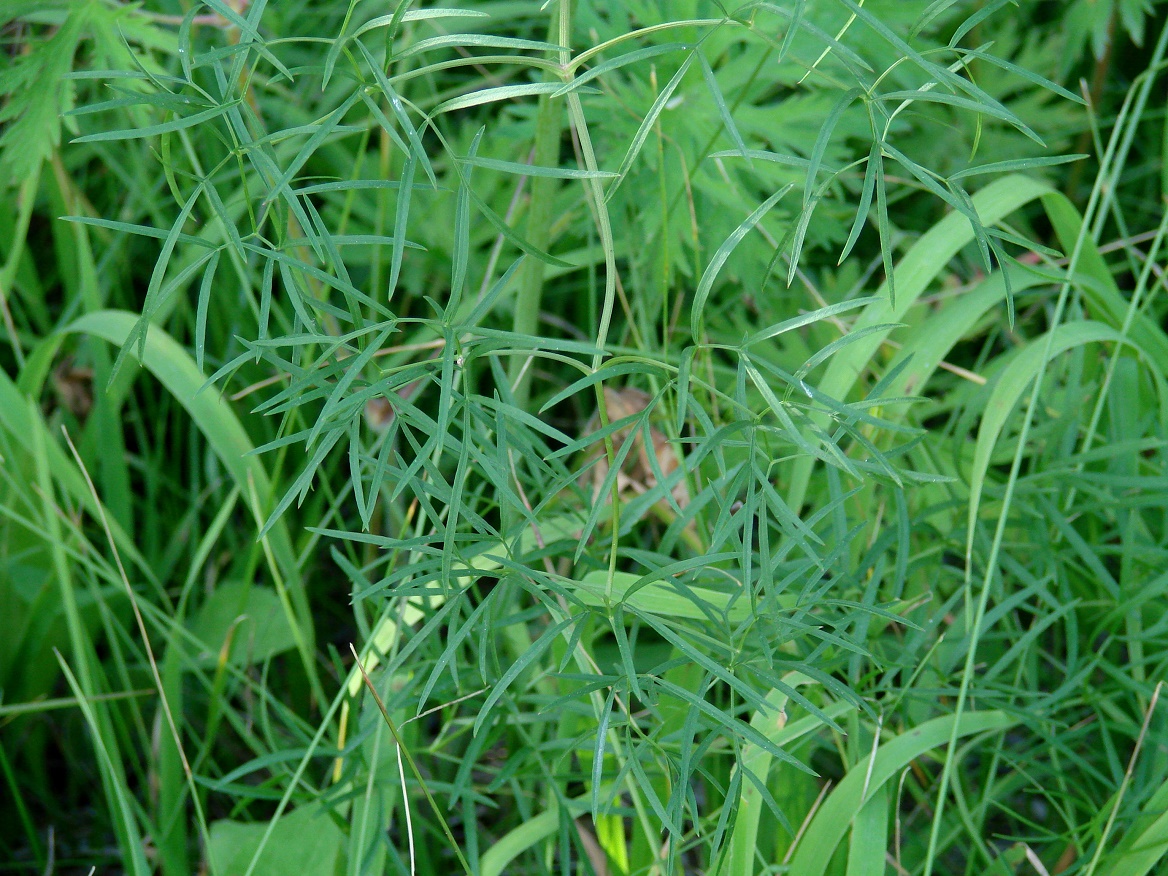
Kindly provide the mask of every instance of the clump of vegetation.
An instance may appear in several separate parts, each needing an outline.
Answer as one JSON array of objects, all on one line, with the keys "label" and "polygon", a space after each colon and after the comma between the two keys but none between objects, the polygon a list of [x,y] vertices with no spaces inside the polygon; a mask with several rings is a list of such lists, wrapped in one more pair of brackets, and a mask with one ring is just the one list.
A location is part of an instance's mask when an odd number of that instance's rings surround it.
[{"label": "clump of vegetation", "polygon": [[1160,5],[1120,0],[1059,5],[872,0],[785,2],[367,4],[28,0],[2,9],[0,182],[15,208],[0,215],[0,557],[0,775],[0,848],[14,871],[190,874],[589,873],[602,874],[1153,873],[1168,848],[1163,706],[1168,354],[1159,252],[1165,235],[1162,114],[1153,101],[1168,42]]}]

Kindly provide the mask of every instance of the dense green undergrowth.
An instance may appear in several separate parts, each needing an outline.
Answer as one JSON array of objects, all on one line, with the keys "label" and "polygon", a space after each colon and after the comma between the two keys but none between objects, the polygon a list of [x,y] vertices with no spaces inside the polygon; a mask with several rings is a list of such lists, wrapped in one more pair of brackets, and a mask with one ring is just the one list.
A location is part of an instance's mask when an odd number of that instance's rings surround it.
[{"label": "dense green undergrowth", "polygon": [[2,7],[0,182],[11,210],[0,210],[0,867],[17,872],[394,874],[1153,873],[1168,849],[1168,726],[1158,693],[1166,670],[1168,354],[1160,252],[1166,230],[1162,74],[1168,32],[1153,2],[708,2],[375,4],[31,0]]}]

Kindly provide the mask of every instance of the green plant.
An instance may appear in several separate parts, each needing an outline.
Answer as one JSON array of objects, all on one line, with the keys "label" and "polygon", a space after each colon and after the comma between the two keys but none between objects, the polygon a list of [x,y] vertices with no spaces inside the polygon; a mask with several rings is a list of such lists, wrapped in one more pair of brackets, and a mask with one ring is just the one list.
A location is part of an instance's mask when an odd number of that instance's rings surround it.
[{"label": "green plant", "polygon": [[[0,762],[19,827],[3,841],[41,871],[53,858],[40,823],[58,779],[35,763],[39,750],[84,770],[64,794],[78,811],[94,804],[130,873],[453,872],[763,873],[1009,871],[1028,856],[1052,872],[1148,873],[1166,848],[1159,811],[1168,773],[1155,739],[1162,630],[1164,376],[1168,359],[1156,259],[1166,225],[1137,240],[1119,192],[1165,49],[1160,38],[1109,131],[1091,199],[1077,206],[1054,187],[1078,156],[1066,150],[1090,122],[1060,77],[1058,53],[1016,32],[1026,13],[1002,2],[672,3],[465,3],[458,8],[207,1],[165,14],[95,0],[74,9],[34,3],[8,14],[29,50],[10,81],[41,75],[87,94],[66,117],[78,136],[58,149],[54,113],[14,98],[5,112],[40,132],[36,151],[14,150],[16,124],[3,136],[11,174],[30,166],[3,276],[12,374],[0,381],[5,577],[0,593],[19,631],[0,658]],[[1103,240],[1118,228],[1121,259],[1109,264]],[[83,842],[66,843],[71,862],[96,861]]]}]

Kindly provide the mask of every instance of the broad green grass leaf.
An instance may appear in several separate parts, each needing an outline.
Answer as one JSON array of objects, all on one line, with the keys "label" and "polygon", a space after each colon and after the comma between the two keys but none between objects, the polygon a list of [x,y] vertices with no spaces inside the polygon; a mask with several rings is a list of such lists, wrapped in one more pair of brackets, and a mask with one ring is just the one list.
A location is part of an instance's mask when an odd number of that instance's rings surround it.
[{"label": "broad green grass leaf", "polygon": [[561,816],[557,808],[549,808],[528,819],[495,842],[480,858],[478,870],[479,876],[502,876],[513,860],[525,851],[534,847],[539,843],[555,834],[559,828]]},{"label": "broad green grass leaf", "polygon": [[[929,380],[941,363],[961,339],[976,329],[982,317],[1006,297],[1005,284],[1000,272],[995,272],[972,289],[947,301],[920,323],[901,332],[902,346],[889,367],[890,373],[904,366],[884,388],[884,392],[893,397],[911,393],[922,394]],[[1004,269],[1013,273],[1012,288],[1018,293],[1044,283],[1057,282],[1058,278],[1016,264]]]},{"label": "broad green grass leaf", "polygon": [[[244,496],[256,498],[262,505],[254,511],[262,518],[273,501],[271,481],[260,460],[254,456],[252,443],[233,411],[218,392],[205,386],[205,379],[188,353],[159,327],[153,326],[146,337],[140,361],[184,407],[232,476]],[[315,665],[311,657],[314,626],[300,577],[299,566],[286,524],[278,520],[270,527],[270,541],[277,572],[288,589],[296,613],[287,619],[298,637],[298,645],[309,676],[315,678]],[[106,310],[86,315],[70,324],[64,331],[101,337],[117,346],[127,346],[139,319],[128,312]]]},{"label": "broad green grass leaf", "polygon": [[888,784],[882,784],[873,791],[854,818],[849,838],[848,862],[846,876],[883,876],[886,872],[886,859],[888,852],[888,830],[890,799]]},{"label": "broad green grass leaf", "polygon": [[969,529],[971,541],[975,529],[983,490],[992,455],[1006,422],[1023,393],[1051,359],[1072,348],[1107,341],[1119,344],[1133,344],[1132,340],[1124,337],[1109,326],[1097,322],[1083,321],[1063,325],[1054,331],[1053,336],[1048,333],[1034,339],[1016,356],[1002,372],[984,409],[978,433],[970,480]]},{"label": "broad green grass leaf", "polygon": [[[731,836],[719,867],[714,872],[714,876],[749,876],[755,872],[759,828],[765,802],[763,794],[774,759],[768,751],[758,746],[744,745],[735,768],[737,774],[748,770],[757,781],[743,783]],[[751,720],[752,726],[765,735],[777,746],[789,746],[803,737],[821,729],[825,725],[816,715],[808,715],[788,724],[788,709],[791,690],[816,684],[816,680],[797,672],[785,674],[784,680],[790,688],[786,690],[772,689],[765,698],[766,707],[755,712]],[[841,719],[856,707],[852,704],[840,701],[826,706],[824,710],[830,720]],[[786,814],[778,810],[775,815],[785,818]]]},{"label": "broad green grass leaf", "polygon": [[102,784],[114,815],[114,829],[122,854],[121,863],[132,876],[145,876],[153,872],[145,857],[142,834],[132,803],[132,793],[126,780],[123,760],[114,740],[107,715],[96,710],[90,700],[92,694],[85,691],[61,654],[56,652],[61,669],[86,721],[96,750]]},{"label": "broad green grass leaf", "polygon": [[1117,845],[1114,851],[1104,858],[1094,872],[1100,876],[1147,876],[1168,853],[1168,781],[1161,785],[1142,807],[1141,814]]},{"label": "broad green grass leaf", "polygon": [[[34,416],[28,402],[28,392],[13,382],[4,371],[0,370],[0,427],[7,431],[17,446],[29,446],[35,433],[43,444],[48,469],[58,489],[68,494],[71,501],[82,507],[95,519],[102,519],[103,513],[94,502],[92,495],[76,463],[50,432],[42,417]],[[133,563],[139,573],[156,585],[157,581],[150,565],[142,555],[133,539],[118,523],[112,513],[105,513],[119,551]],[[57,347],[55,343],[49,345],[48,350],[53,353]]]},{"label": "broad green grass leaf", "polygon": [[[873,325],[903,322],[904,314],[919,298],[956,253],[973,239],[973,229],[964,214],[951,213],[926,232],[901,260],[895,272],[898,292],[895,303],[883,301],[865,308],[852,327],[857,330]],[[1051,191],[1045,184],[1020,176],[1008,176],[995,181],[973,197],[973,203],[983,223],[990,226],[1027,203]],[[816,389],[825,396],[846,401],[859,376],[868,368],[886,333],[880,332],[864,338],[832,359]],[[796,460],[787,502],[793,507],[800,507],[803,503],[814,463],[813,459]],[[888,290],[887,280],[876,295],[880,296]]]},{"label": "broad green grass leaf", "polygon": [[828,796],[811,820],[797,846],[788,873],[792,876],[820,876],[825,873],[840,841],[863,807],[884,784],[914,760],[943,745],[948,741],[956,723],[956,737],[961,738],[976,734],[1004,731],[1018,723],[1018,718],[998,711],[965,712],[958,721],[951,715],[935,718],[917,727],[903,732],[854,765]]},{"label": "broad green grass leaf", "polygon": [[[1106,261],[1089,235],[1083,239],[1074,280],[1090,303],[1096,318],[1117,329],[1124,326],[1130,303],[1120,291]],[[1168,334],[1141,310],[1132,315],[1128,333],[1132,341],[1149,355],[1161,373],[1168,373]],[[1043,206],[1064,249],[1071,253],[1080,233],[1082,218],[1072,203],[1061,193],[1051,191],[1043,196]]]}]

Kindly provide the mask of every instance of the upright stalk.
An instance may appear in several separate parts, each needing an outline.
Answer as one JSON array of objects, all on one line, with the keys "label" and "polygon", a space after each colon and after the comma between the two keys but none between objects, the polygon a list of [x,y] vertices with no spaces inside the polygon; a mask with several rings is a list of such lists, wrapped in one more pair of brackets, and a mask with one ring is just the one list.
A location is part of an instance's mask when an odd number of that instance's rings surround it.
[{"label": "upright stalk", "polygon": [[[537,333],[544,278],[544,262],[530,257],[521,268],[513,325],[515,334],[530,336]],[[532,163],[536,166],[558,166],[562,131],[563,103],[553,102],[552,95],[544,94],[539,99]],[[550,227],[559,181],[551,177],[537,176],[532,179],[526,239],[536,249],[545,251],[551,238]],[[565,47],[560,53],[560,63],[566,68],[570,58],[568,47],[572,19],[570,0],[560,0],[553,11],[549,24],[547,41]],[[509,375],[517,406],[525,409],[529,400],[531,378],[530,357],[517,357],[512,360]]]}]

